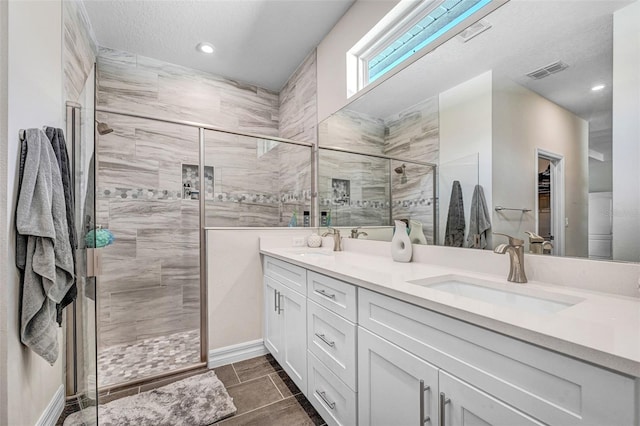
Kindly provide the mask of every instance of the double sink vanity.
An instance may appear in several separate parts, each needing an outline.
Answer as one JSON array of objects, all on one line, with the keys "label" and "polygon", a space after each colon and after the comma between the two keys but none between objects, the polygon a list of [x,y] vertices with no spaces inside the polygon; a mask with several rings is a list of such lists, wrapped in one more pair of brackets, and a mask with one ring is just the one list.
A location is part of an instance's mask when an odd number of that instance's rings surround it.
[{"label": "double sink vanity", "polygon": [[640,425],[640,301],[632,298],[530,282],[524,285],[510,283],[502,277],[424,263],[395,263],[388,257],[355,251],[334,252],[325,248],[271,248],[262,246],[264,281],[264,344],[329,425],[461,425],[465,424],[540,425]]}]

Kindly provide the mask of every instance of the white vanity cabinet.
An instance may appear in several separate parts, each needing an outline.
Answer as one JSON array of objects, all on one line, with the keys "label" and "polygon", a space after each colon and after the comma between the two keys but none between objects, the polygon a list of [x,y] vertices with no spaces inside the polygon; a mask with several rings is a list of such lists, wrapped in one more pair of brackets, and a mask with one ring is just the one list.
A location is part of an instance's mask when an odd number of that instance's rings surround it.
[{"label": "white vanity cabinet", "polygon": [[308,381],[307,397],[326,422],[332,426],[349,426],[357,424],[356,407],[357,376],[356,349],[357,326],[355,322],[357,318],[357,291],[355,286],[308,270],[307,277],[307,313]]},{"label": "white vanity cabinet", "polygon": [[440,416],[440,425],[445,426],[453,425],[468,426],[493,425],[514,426],[545,426],[543,424],[486,393],[455,377],[443,371],[439,371],[439,387],[438,404]]},{"label": "white vanity cabinet", "polygon": [[[636,412],[638,393],[634,379],[583,362],[434,312],[405,302],[360,288],[358,292],[358,327],[374,334],[429,364],[438,368],[438,395],[450,400],[443,409],[445,425],[478,424],[509,425],[543,424],[569,426],[574,425],[593,425],[638,426]],[[363,383],[359,383],[359,407],[367,407],[370,403],[364,399],[375,390],[365,388]],[[362,338],[359,342],[359,379],[369,374],[360,370],[366,362]],[[414,398],[412,404],[414,412],[419,406],[419,401]],[[393,394],[400,389],[388,387],[386,393]]]},{"label": "white vanity cabinet", "polygon": [[358,329],[358,374],[359,396],[358,405],[360,424],[381,426],[394,425],[398,426],[436,425],[438,417],[438,368],[359,326]]},{"label": "white vanity cabinet", "polygon": [[[306,389],[307,367],[306,322],[307,310],[306,295],[290,288],[306,288],[306,270],[269,258],[265,258],[264,295],[264,306],[265,310],[264,323],[264,341],[267,348],[287,373],[294,383],[301,389]],[[273,274],[267,265],[272,266],[277,264],[279,272],[286,271],[294,271],[298,278],[292,283],[288,280],[281,279],[282,275]],[[305,279],[304,286],[300,287],[296,285],[301,279]]]},{"label": "white vanity cabinet", "polygon": [[265,345],[299,387],[326,422],[330,426],[373,425],[388,426],[421,425],[455,426],[462,425],[546,425],[579,426],[585,425],[640,426],[640,379],[617,373],[406,302],[265,256],[264,266],[265,312]]}]

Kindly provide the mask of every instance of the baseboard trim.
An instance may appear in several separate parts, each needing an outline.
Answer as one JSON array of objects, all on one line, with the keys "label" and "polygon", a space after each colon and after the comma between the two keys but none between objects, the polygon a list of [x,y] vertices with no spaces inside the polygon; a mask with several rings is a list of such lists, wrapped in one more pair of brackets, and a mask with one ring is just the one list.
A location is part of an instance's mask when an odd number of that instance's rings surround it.
[{"label": "baseboard trim", "polygon": [[212,350],[209,351],[208,368],[212,369],[217,367],[267,354],[268,352],[264,344],[263,338],[256,340],[229,346]]},{"label": "baseboard trim", "polygon": [[50,401],[48,405],[40,417],[35,426],[55,426],[59,418],[63,411],[65,403],[65,395],[64,386],[60,385],[58,389]]}]

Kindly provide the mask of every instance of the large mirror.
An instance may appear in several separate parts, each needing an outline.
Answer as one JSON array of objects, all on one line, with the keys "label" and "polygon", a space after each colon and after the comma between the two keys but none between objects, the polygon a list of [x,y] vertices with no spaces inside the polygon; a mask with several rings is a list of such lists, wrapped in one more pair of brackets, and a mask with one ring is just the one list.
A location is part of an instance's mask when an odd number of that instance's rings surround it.
[{"label": "large mirror", "polygon": [[[529,253],[640,262],[640,72],[639,1],[543,1],[511,0],[457,35],[368,91],[319,124],[319,145],[369,154],[381,154],[436,164],[437,170],[437,244],[490,249],[506,240],[494,233],[505,233],[524,240]],[[411,220],[410,211],[402,215]],[[387,171],[392,178],[394,166]],[[459,238],[461,224],[464,236]]]}]

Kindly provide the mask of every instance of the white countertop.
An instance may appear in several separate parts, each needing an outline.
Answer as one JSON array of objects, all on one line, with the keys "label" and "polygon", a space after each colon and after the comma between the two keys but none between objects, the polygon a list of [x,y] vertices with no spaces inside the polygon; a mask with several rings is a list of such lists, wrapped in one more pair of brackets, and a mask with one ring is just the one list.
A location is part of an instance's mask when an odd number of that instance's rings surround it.
[{"label": "white countertop", "polygon": [[[424,263],[398,263],[387,257],[345,251],[326,256],[297,254],[301,249],[290,248],[262,248],[260,252],[322,274],[432,310],[557,352],[636,377],[640,377],[640,299],[552,285],[531,281],[524,285],[509,283],[504,276],[484,274]],[[409,283],[406,281],[440,276],[450,274],[495,282],[526,294],[548,298],[549,293],[557,300],[583,300],[556,313],[541,314],[497,305]]]}]

